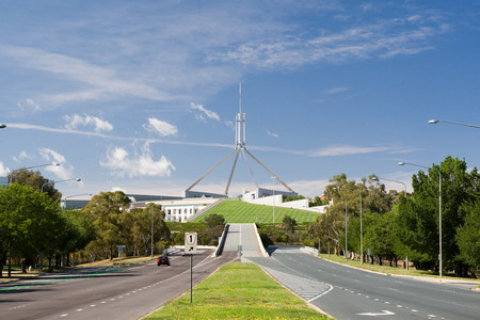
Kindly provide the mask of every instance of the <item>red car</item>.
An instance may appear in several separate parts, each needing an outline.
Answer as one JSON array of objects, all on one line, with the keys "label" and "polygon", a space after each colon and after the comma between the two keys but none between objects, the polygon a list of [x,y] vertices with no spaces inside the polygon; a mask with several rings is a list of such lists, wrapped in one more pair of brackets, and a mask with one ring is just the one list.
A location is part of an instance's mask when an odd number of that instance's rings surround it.
[{"label": "red car", "polygon": [[157,258],[157,266],[160,266],[161,264],[165,264],[169,266],[170,266],[170,264],[169,257],[167,256],[161,256]]}]

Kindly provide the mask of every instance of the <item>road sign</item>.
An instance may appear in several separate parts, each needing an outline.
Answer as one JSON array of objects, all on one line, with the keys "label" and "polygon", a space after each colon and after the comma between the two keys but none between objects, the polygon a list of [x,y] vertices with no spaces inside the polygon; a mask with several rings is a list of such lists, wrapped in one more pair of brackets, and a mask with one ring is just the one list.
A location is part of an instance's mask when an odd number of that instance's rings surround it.
[{"label": "road sign", "polygon": [[185,235],[185,253],[189,254],[193,254],[197,253],[197,233],[195,232],[187,232]]}]

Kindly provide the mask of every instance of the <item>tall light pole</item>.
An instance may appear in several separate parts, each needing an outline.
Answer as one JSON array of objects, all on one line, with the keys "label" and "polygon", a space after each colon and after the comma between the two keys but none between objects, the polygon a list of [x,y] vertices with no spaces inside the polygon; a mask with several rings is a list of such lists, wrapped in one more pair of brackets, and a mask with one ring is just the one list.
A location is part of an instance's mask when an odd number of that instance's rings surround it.
[{"label": "tall light pole", "polygon": [[360,195],[360,241],[361,259],[361,264],[365,263],[364,262],[364,258],[363,243],[363,197],[361,193]]},{"label": "tall light pole", "polygon": [[75,181],[79,182],[82,180],[79,178],[72,178],[68,179],[53,181],[48,181],[42,184],[41,191],[42,193],[43,191],[45,186],[49,184],[53,184],[67,181],[71,181],[75,180]]},{"label": "tall light pole", "polygon": [[[438,258],[439,262],[439,273],[440,277],[443,277],[443,262],[442,253],[443,255],[442,248],[442,195],[442,177],[440,168],[437,168],[437,169],[439,176],[439,189],[438,193],[440,194],[438,195],[439,209],[439,254]],[[402,166],[406,165],[410,165],[419,167],[427,169],[431,169],[428,167],[416,164],[405,162],[398,162],[398,165]]]},{"label": "tall light pole", "polygon": [[274,176],[272,176],[273,185],[272,192],[273,209],[273,224],[275,224],[275,189],[274,191],[275,185],[275,181],[276,177]]},{"label": "tall light pole", "polygon": [[[407,188],[405,183],[401,181],[390,179],[379,177],[375,175],[372,175],[370,179],[374,181],[377,181],[384,180],[398,183],[403,185],[404,189],[405,197],[407,196]],[[404,268],[409,269],[409,267],[408,256],[405,256],[406,260],[404,263]]]},{"label": "tall light pole", "polygon": [[67,205],[67,199],[70,198],[80,196],[91,196],[94,194],[88,193],[83,193],[81,194],[76,194],[68,196],[65,197],[63,201],[64,205],[64,209],[66,209]]},{"label": "tall light pole", "polygon": [[467,124],[456,122],[449,121],[443,120],[442,120],[433,119],[428,121],[429,124],[434,124],[443,123],[456,125],[470,127],[480,129],[480,126],[476,125]]},{"label": "tall light pole", "polygon": [[151,226],[151,241],[150,245],[151,249],[151,255],[153,258],[154,244],[154,230],[153,219],[153,215],[152,208],[148,209],[150,210]]},{"label": "tall light pole", "polygon": [[345,205],[345,258],[348,263],[348,207],[346,203]]},{"label": "tall light pole", "polygon": [[374,181],[377,181],[384,180],[398,183],[403,185],[405,194],[406,197],[407,192],[407,188],[405,183],[401,181],[389,179],[381,177],[379,177],[375,175],[373,175],[370,179]]}]

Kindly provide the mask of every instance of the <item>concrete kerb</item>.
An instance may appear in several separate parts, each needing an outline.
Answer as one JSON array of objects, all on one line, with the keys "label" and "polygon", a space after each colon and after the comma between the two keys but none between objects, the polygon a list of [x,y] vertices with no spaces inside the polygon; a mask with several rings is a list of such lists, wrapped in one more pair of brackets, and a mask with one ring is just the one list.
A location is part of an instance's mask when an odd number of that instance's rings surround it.
[{"label": "concrete kerb", "polygon": [[218,245],[216,249],[212,255],[212,257],[216,257],[222,254],[225,243],[229,228],[230,224],[226,224],[220,240]]},{"label": "concrete kerb", "polygon": [[253,223],[254,228],[257,239],[261,253],[264,257],[270,257],[270,256],[266,250],[260,237],[258,231],[257,227],[255,223]]}]

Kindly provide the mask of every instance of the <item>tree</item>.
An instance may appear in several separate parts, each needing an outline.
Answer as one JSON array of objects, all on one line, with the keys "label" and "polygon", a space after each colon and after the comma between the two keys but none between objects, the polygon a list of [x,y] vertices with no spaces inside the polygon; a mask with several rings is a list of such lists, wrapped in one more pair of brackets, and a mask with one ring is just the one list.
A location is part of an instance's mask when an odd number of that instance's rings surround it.
[{"label": "tree", "polygon": [[460,251],[460,258],[468,264],[474,267],[474,273],[480,268],[480,200],[477,199],[474,203],[466,203],[460,209],[465,212],[465,220],[463,225],[457,228],[457,233],[455,239]]},{"label": "tree", "polygon": [[420,171],[412,177],[412,185],[415,191],[405,202],[401,202],[399,209],[399,225],[402,242],[414,255],[412,260],[417,268],[438,270],[439,240],[439,185],[441,172],[442,218],[442,231],[443,263],[444,269],[461,272],[464,268],[465,261],[460,258],[460,251],[456,241],[449,241],[456,238],[457,229],[464,224],[466,211],[460,209],[463,204],[471,202],[479,195],[480,187],[480,176],[475,168],[468,174],[466,161],[448,157],[439,165],[435,165],[426,172]]},{"label": "tree", "polygon": [[122,240],[122,227],[120,219],[122,212],[128,210],[131,201],[124,193],[120,191],[114,192],[102,192],[99,194],[94,196],[84,208],[83,211],[95,228],[97,237],[98,243],[104,243],[107,247],[109,254],[109,258],[113,260],[113,257],[116,245],[121,244]]},{"label": "tree", "polygon": [[[61,244],[61,239],[59,235],[66,225],[66,221],[61,217],[58,202],[48,197],[46,194],[32,188],[14,183],[12,185],[0,187],[0,272],[6,263],[8,257],[31,257],[41,252],[45,252],[58,250]],[[25,272],[25,263],[22,268]]]},{"label": "tree", "polygon": [[31,187],[38,190],[42,191],[48,194],[49,197],[55,200],[60,201],[62,194],[58,190],[54,188],[54,181],[47,179],[38,171],[31,171],[22,167],[21,169],[13,171],[8,174],[8,180],[9,182]]},{"label": "tree", "polygon": [[210,214],[204,218],[204,221],[207,225],[210,228],[221,225],[223,228],[223,226],[225,223],[225,219],[223,215],[217,214]]},{"label": "tree", "polygon": [[284,229],[286,233],[293,234],[295,230],[296,229],[294,229],[297,224],[296,220],[291,217],[287,215],[283,218]]},{"label": "tree", "polygon": [[205,217],[204,221],[208,227],[201,233],[205,233],[199,235],[200,237],[209,238],[210,240],[210,244],[214,245],[218,244],[218,238],[222,235],[224,228],[225,223],[225,219],[223,215],[215,214],[211,214],[206,217]]}]

